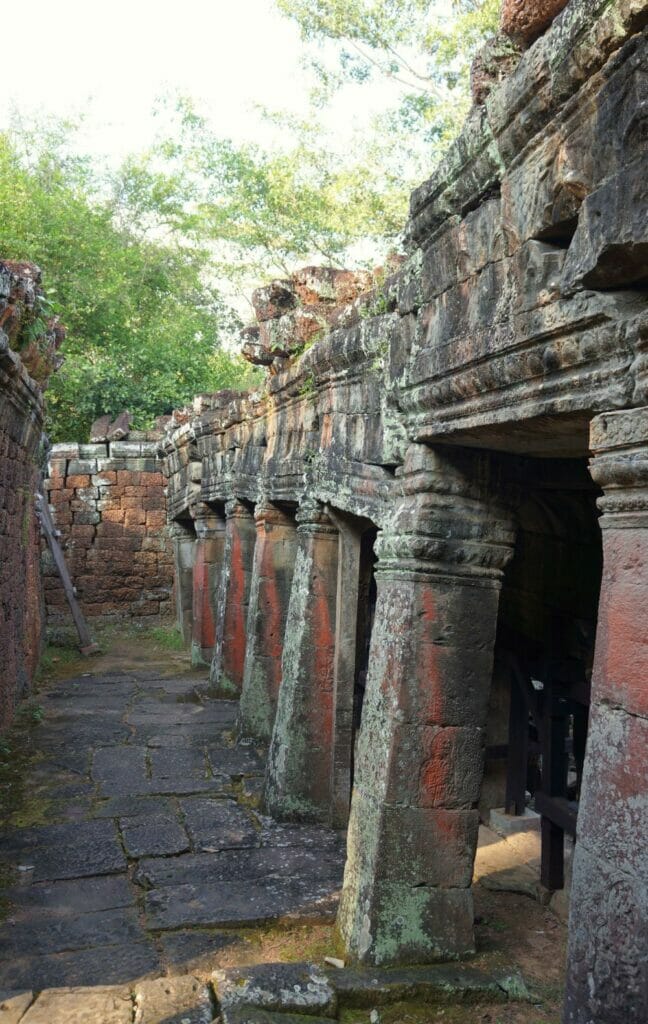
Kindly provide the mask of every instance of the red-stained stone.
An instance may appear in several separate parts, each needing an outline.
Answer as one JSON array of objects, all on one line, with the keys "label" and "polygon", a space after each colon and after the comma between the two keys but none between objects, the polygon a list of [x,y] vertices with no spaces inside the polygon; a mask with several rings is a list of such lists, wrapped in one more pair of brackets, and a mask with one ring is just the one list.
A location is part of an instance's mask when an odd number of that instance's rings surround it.
[{"label": "red-stained stone", "polygon": [[521,42],[529,44],[546,30],[556,16],[567,4],[568,0],[503,0],[501,15],[501,28],[504,33]]}]

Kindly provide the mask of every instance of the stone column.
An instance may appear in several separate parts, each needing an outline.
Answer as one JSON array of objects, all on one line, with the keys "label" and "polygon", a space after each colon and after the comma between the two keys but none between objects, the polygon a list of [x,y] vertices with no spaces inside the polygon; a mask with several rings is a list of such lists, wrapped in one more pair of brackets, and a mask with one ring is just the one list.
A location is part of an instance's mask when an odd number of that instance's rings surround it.
[{"label": "stone column", "polygon": [[193,629],[192,625],[193,617],[193,570],[195,551],[195,533],[191,522],[185,524],[179,521],[173,521],[169,527],[169,535],[172,541],[174,560],[174,593],[176,612],[176,619],[186,644],[191,642]]},{"label": "stone column", "polygon": [[250,593],[247,629],[247,641],[239,717],[239,732],[243,736],[269,742],[271,738],[282,674],[282,659],[286,621],[297,548],[297,527],[294,516],[268,503],[256,507],[255,514],[257,535]]},{"label": "stone column", "polygon": [[218,594],[214,653],[209,680],[221,697],[238,697],[242,688],[246,642],[246,626],[254,549],[256,533],[251,507],[241,501],[231,500],[225,504],[226,520],[224,554]]},{"label": "stone column", "polygon": [[360,581],[362,532],[346,517],[331,512],[331,516],[339,532],[339,552],[335,630],[336,640],[334,668],[334,694],[333,698],[334,718],[331,789],[331,824],[335,827],[345,827],[348,821],[350,807],[353,737],[354,691],[357,662],[358,610]]},{"label": "stone column", "polygon": [[338,532],[317,502],[308,501],[301,505],[297,515],[297,551],[286,626],[282,668],[282,678],[266,773],[265,804],[269,813],[283,819],[326,821],[330,819],[333,734],[333,689],[338,551]]},{"label": "stone column", "polygon": [[592,685],[592,701],[574,859],[571,898],[567,985],[564,1020],[570,1024],[639,1024],[648,1020],[648,407],[596,416],[591,423],[592,476],[604,491],[599,503],[602,513],[603,569]]},{"label": "stone column", "polygon": [[513,534],[510,522],[489,499],[489,457],[459,453],[443,454],[417,444],[408,452],[403,479],[403,496],[390,525],[378,538],[376,577],[378,593],[353,790],[344,885],[338,923],[350,957],[378,965],[458,958],[474,951],[471,881],[478,828],[477,806],[483,769],[484,729],[490,688],[502,571],[512,552]]},{"label": "stone column", "polygon": [[220,573],[222,566],[225,542],[225,519],[208,506],[201,503],[193,512],[196,535],[193,574],[193,621],[191,657],[193,666],[211,665],[215,642],[216,606]]}]

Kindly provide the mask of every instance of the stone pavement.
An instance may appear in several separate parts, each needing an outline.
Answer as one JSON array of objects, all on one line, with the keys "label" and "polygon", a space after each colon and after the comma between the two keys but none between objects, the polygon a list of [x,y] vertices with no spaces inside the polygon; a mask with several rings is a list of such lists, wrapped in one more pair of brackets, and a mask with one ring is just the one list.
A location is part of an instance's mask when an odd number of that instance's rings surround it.
[{"label": "stone pavement", "polygon": [[[40,756],[24,780],[25,806],[35,801],[43,824],[4,828],[0,842],[0,867],[7,886],[2,893],[6,913],[0,925],[0,990],[39,990],[70,986],[113,986],[143,978],[187,973],[197,958],[214,956],[239,938],[234,929],[285,919],[330,920],[334,913],[344,865],[344,841],[341,834],[310,826],[284,826],[262,816],[252,808],[261,788],[263,763],[254,748],[234,744],[236,703],[209,699],[206,683],[191,675],[168,678],[149,670],[69,678],[41,697],[44,716],[31,732]],[[25,1020],[41,1020],[30,1009]],[[0,1012],[0,1023],[15,1019]]]}]

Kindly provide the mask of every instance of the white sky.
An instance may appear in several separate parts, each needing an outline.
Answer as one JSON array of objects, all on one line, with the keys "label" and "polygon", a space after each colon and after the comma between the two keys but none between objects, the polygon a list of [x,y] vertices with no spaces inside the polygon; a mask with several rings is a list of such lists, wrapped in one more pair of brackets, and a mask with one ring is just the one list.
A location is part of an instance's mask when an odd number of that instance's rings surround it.
[{"label": "white sky", "polygon": [[[12,103],[25,113],[38,110],[63,115],[87,111],[87,126],[79,144],[91,152],[105,153],[115,160],[148,144],[157,126],[151,114],[155,99],[174,90],[192,96],[220,134],[240,140],[255,139],[267,144],[271,130],[252,109],[257,101],[272,109],[302,110],[309,80],[299,64],[300,46],[298,28],[277,13],[271,0],[55,0],[31,0],[22,17],[15,21],[3,53],[3,94],[6,106],[0,110],[0,128],[5,126]],[[364,116],[369,104],[376,109],[385,101],[385,85],[372,88],[351,87],[338,106],[340,130],[348,129],[355,116]]]}]

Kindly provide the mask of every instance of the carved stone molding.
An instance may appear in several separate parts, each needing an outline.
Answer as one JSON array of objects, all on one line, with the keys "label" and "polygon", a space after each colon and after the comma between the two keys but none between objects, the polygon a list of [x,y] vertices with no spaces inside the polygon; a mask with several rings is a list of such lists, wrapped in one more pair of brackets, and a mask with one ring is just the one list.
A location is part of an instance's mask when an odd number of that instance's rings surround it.
[{"label": "carved stone molding", "polygon": [[471,578],[497,583],[512,555],[515,536],[513,520],[509,512],[494,500],[495,488],[490,479],[489,457],[478,454],[431,449],[423,445],[413,445],[408,452],[401,481],[403,494],[390,524],[379,536],[375,547],[379,558],[377,573],[413,572]]},{"label": "carved stone molding", "polygon": [[326,533],[335,534],[338,532],[328,516],[324,511],[322,505],[316,500],[306,497],[300,504],[295,517],[298,524],[298,532],[303,533]]},{"label": "carved stone molding", "polygon": [[253,519],[253,513],[248,505],[241,501],[235,498],[231,498],[225,504],[225,514],[227,519],[235,518],[248,519]]},{"label": "carved stone molding", "polygon": [[264,501],[255,506],[254,516],[257,528],[261,528],[265,526],[294,526],[294,517],[287,512],[276,505]]},{"label": "carved stone molding", "polygon": [[612,526],[616,528],[631,528],[648,525],[648,407],[601,414],[592,420],[590,431],[590,444],[593,455],[590,465],[590,473],[604,493],[597,503],[603,514],[600,524],[602,529]]}]

